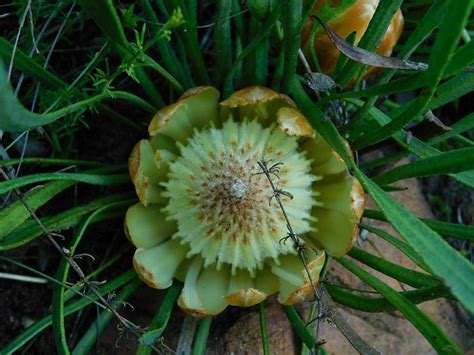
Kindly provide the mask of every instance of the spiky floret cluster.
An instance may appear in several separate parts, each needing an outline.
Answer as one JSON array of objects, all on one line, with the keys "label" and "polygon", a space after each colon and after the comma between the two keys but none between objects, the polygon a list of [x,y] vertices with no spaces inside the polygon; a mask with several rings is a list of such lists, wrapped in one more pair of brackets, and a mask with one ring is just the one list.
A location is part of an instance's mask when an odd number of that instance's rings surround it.
[{"label": "spiky floret cluster", "polygon": [[[140,202],[128,210],[125,222],[126,234],[137,248],[133,263],[139,276],[149,285],[156,288],[168,288],[175,278],[185,282],[178,303],[181,308],[197,316],[207,316],[219,313],[228,305],[251,306],[278,291],[280,303],[291,304],[300,302],[310,295],[313,289],[310,281],[317,283],[326,255],[343,256],[351,247],[357,231],[356,224],[363,210],[363,192],[357,180],[347,175],[345,164],[315,131],[289,98],[262,87],[252,87],[237,92],[219,104],[217,91],[210,87],[199,87],[185,93],[176,103],[160,110],[149,125],[150,139],[140,141],[133,150],[129,162],[130,171]],[[304,252],[308,265],[305,269],[290,240],[279,242],[288,234],[287,222],[281,210],[272,198],[275,192],[257,163],[261,159],[284,163],[271,177],[277,188],[289,192],[281,195],[287,216],[293,228],[307,247]]]},{"label": "spiky floret cluster", "polygon": [[233,273],[238,269],[247,269],[254,276],[256,268],[262,269],[264,261],[269,258],[277,260],[279,256],[295,251],[291,243],[279,243],[287,232],[286,222],[282,212],[275,203],[270,204],[273,192],[266,177],[262,175],[257,160],[273,158],[286,163],[280,170],[277,183],[279,188],[290,191],[294,199],[283,196],[285,207],[291,223],[296,232],[302,234],[310,231],[310,212],[316,202],[311,191],[311,183],[317,179],[310,172],[310,163],[298,149],[296,137],[290,137],[273,125],[265,129],[256,120],[237,123],[232,120],[227,120],[221,129],[211,128],[194,134],[187,145],[180,145],[181,157],[170,165],[169,181],[163,184],[167,189],[165,196],[169,198],[169,203],[165,210],[171,218],[177,221],[178,230],[174,237],[178,237],[190,245],[190,250],[187,256],[202,255],[206,267],[216,262],[219,270],[224,262],[230,265]]}]

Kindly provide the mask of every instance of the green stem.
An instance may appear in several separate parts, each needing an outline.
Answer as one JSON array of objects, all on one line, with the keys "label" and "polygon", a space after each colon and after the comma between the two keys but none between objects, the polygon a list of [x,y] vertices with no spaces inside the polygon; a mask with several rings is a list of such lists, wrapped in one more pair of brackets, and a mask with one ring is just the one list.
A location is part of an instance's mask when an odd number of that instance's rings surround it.
[{"label": "green stem", "polygon": [[[374,313],[379,312],[393,312],[397,310],[385,297],[379,297],[375,298],[371,297],[365,297],[354,294],[336,285],[325,284],[325,286],[334,301],[345,306],[361,311]],[[440,298],[453,298],[449,291],[449,289],[444,286],[432,286],[413,291],[409,291],[399,292],[399,294],[405,297],[413,303],[417,304]]]},{"label": "green stem", "polygon": [[[190,78],[187,77],[182,69],[177,57],[168,41],[164,38],[160,38],[156,43],[160,56],[164,63],[168,71],[174,76],[178,77],[181,82],[185,83],[188,88],[191,86]],[[154,33],[157,34],[160,32],[159,20],[149,0],[142,0],[141,2],[143,11],[146,18],[150,23],[150,25]]]},{"label": "green stem", "polygon": [[184,0],[170,0],[174,7],[175,8],[181,7],[186,23],[178,30],[183,39],[183,41],[186,51],[187,58],[194,64],[194,72],[199,80],[199,84],[205,85],[209,85],[210,81],[202,51],[199,44],[196,26],[192,26],[193,19],[189,16]]},{"label": "green stem", "polygon": [[206,351],[207,340],[209,335],[210,328],[212,321],[212,317],[208,317],[200,320],[198,329],[196,337],[194,343],[192,353],[192,355],[204,355]]},{"label": "green stem", "polygon": [[265,305],[262,301],[259,305],[259,312],[260,330],[260,334],[261,334],[263,351],[264,355],[270,355],[269,337],[267,319],[265,309]]},{"label": "green stem", "polygon": [[234,62],[232,67],[226,77],[224,84],[223,97],[226,98],[232,93],[233,89],[233,82],[235,73],[243,59],[253,51],[263,41],[277,21],[280,14],[280,7],[277,5],[268,18],[261,27],[259,32],[252,40],[237,58]]},{"label": "green stem", "polygon": [[[168,289],[162,301],[158,312],[157,312],[155,317],[150,324],[147,333],[153,332],[153,343],[157,340],[166,329],[174,306],[182,288],[182,284],[178,283],[175,283]],[[137,355],[147,355],[151,354],[151,347],[146,345],[153,345],[151,344],[147,344],[143,345],[140,345],[137,351]],[[143,337],[146,337],[146,333]]]},{"label": "green stem", "polygon": [[305,323],[302,320],[293,306],[288,306],[284,305],[283,308],[292,326],[296,333],[300,338],[303,342],[309,349],[313,349],[315,344],[315,340],[306,327]]},{"label": "green stem", "polygon": [[366,252],[363,250],[356,247],[353,247],[348,255],[378,271],[379,271],[397,280],[413,287],[425,287],[441,285],[440,280],[430,275],[411,270],[395,264]]},{"label": "green stem", "polygon": [[284,34],[283,50],[285,54],[285,60],[282,84],[282,92],[289,93],[292,84],[295,76],[297,63],[298,53],[300,46],[300,42],[302,22],[302,0],[288,0],[282,2],[282,12],[283,16],[281,18]]},{"label": "green stem", "polygon": [[217,4],[217,13],[215,19],[214,41],[215,51],[217,55],[218,77],[216,85],[220,85],[223,80],[230,69],[232,65],[232,47],[231,24],[230,15],[232,7],[232,0],[220,0]]}]

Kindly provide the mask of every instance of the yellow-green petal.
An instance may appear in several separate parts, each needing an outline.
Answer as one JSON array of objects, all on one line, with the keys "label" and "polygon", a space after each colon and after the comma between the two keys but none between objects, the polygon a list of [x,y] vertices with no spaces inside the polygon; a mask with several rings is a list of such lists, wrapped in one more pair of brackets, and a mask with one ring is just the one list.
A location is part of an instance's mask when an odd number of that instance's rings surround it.
[{"label": "yellow-green petal", "polygon": [[184,282],[184,286],[178,301],[178,305],[186,312],[198,317],[206,317],[215,315],[223,311],[228,306],[224,299],[228,287],[229,277],[230,273],[228,267],[217,270],[216,266],[207,268],[203,267],[203,260],[198,256],[196,256],[190,266]]},{"label": "yellow-green petal", "polygon": [[220,116],[223,121],[232,116],[236,120],[254,119],[257,118],[265,127],[275,122],[276,118],[276,114],[281,107],[296,107],[295,103],[286,95],[279,94],[268,88],[260,86],[253,86],[245,88],[234,93],[227,99],[220,103],[221,107]]},{"label": "yellow-green petal", "polygon": [[247,270],[243,270],[239,269],[235,274],[230,277],[230,282],[228,292],[225,298],[225,302],[231,305],[242,307],[249,307],[259,303],[263,301],[267,296],[267,294],[261,290],[255,287],[255,280]]},{"label": "yellow-green petal", "polygon": [[[280,265],[273,265],[271,270],[279,278],[279,292],[278,301],[283,304],[294,304],[302,302],[313,293],[313,285],[316,286],[319,281],[319,275],[324,264],[325,256],[324,252],[317,252],[307,249],[305,253],[307,260],[307,270],[306,270],[302,261],[299,255],[287,255],[280,258]],[[311,282],[308,276],[307,271],[308,270],[311,276]]]},{"label": "yellow-green petal", "polygon": [[161,210],[162,207],[158,206],[153,206],[145,207],[140,202],[129,208],[127,211],[125,219],[125,230],[126,234],[132,243],[138,248],[146,249],[154,247],[172,236],[172,235],[177,229],[176,223],[173,221],[167,221],[166,216]]},{"label": "yellow-green petal", "polygon": [[138,249],[135,253],[133,261],[134,267],[139,277],[148,285],[154,288],[163,289],[171,286],[175,272],[185,257],[187,248],[179,244],[179,240],[170,239],[159,245],[149,249]]}]

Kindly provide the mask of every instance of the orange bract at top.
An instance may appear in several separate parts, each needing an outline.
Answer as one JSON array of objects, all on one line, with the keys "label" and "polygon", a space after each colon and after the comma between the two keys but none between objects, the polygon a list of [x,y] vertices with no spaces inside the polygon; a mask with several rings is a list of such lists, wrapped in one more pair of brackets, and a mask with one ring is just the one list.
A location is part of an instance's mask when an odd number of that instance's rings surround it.
[{"label": "orange bract at top", "polygon": [[[379,3],[379,0],[357,0],[353,5],[337,17],[328,23],[328,26],[340,36],[344,38],[356,31],[355,45],[357,45],[365,32],[374,14]],[[322,72],[329,74],[333,71],[335,67],[340,54],[339,50],[335,47],[323,29],[319,29],[315,36],[314,45],[316,53]],[[397,42],[401,34],[403,27],[403,18],[402,13],[399,9],[393,17],[387,30],[376,52],[385,56],[390,56],[393,48]],[[312,26],[315,20],[311,17],[303,27],[302,38],[302,46],[307,52],[309,49],[309,39]],[[312,13],[316,15],[326,0],[319,0],[313,8]]]}]

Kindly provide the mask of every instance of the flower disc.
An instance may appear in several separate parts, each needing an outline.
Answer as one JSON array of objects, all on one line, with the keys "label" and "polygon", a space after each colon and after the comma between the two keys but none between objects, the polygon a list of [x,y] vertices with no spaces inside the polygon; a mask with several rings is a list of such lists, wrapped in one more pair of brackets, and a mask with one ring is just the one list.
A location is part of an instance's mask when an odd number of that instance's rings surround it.
[{"label": "flower disc", "polygon": [[288,233],[286,220],[274,197],[274,192],[268,178],[258,165],[258,161],[263,159],[267,161],[269,167],[278,162],[284,163],[270,176],[277,189],[290,192],[292,196],[280,194],[284,207],[295,233],[305,233],[310,231],[311,208],[317,204],[310,185],[319,178],[311,174],[310,160],[305,157],[305,153],[298,150],[297,138],[288,135],[274,125],[264,128],[256,120],[237,123],[229,119],[221,129],[213,128],[197,131],[185,146],[180,143],[180,157],[170,165],[169,181],[162,184],[167,190],[163,195],[169,198],[169,203],[165,210],[170,218],[177,222],[178,230],[172,238],[178,238],[191,247],[188,256],[199,254],[204,260],[205,266],[216,263],[219,269],[223,263],[231,265],[233,274],[237,269],[246,269],[253,274],[257,268],[261,270],[265,259],[272,258],[277,262],[280,255],[294,253],[294,247],[290,241],[280,242]]}]

